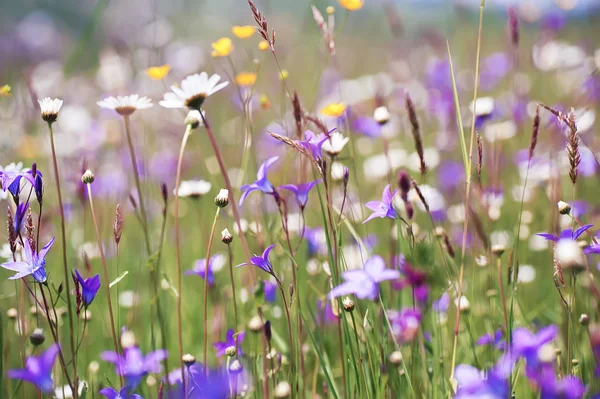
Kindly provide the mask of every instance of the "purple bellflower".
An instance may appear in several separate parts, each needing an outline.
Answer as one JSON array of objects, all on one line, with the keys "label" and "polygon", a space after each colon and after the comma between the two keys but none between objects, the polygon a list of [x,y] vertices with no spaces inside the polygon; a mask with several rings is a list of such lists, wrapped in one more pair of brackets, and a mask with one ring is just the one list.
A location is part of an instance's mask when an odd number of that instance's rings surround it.
[{"label": "purple bellflower", "polygon": [[85,279],[81,276],[78,270],[75,270],[76,277],[79,284],[81,288],[83,302],[84,306],[88,307],[94,299],[100,287],[101,283],[99,274],[96,274],[95,276]]},{"label": "purple bellflower", "polygon": [[[271,263],[268,258],[271,251],[277,244],[273,244],[266,248],[261,256],[255,255],[250,259],[251,264],[258,267],[269,274],[274,275],[274,271]],[[248,265],[247,263],[243,263],[235,267],[240,267]]]},{"label": "purple bellflower", "polygon": [[280,186],[279,188],[291,191],[295,194],[298,204],[303,211],[308,201],[309,192],[317,185],[323,180],[317,180],[310,182],[296,185],[292,184],[288,184]]},{"label": "purple bellflower", "polygon": [[45,283],[47,278],[45,266],[46,262],[45,257],[52,246],[55,240],[53,237],[40,251],[39,253],[35,253],[31,248],[28,240],[24,240],[25,261],[7,262],[0,265],[2,267],[8,270],[18,272],[8,279],[13,280],[19,279],[31,274],[38,283]]},{"label": "purple bellflower", "polygon": [[394,197],[398,191],[398,188],[392,192],[390,190],[390,186],[389,184],[384,188],[381,201],[370,201],[365,204],[367,208],[368,208],[375,212],[369,216],[363,223],[363,224],[377,217],[382,218],[388,218],[395,219],[397,215],[392,203]]},{"label": "purple bellflower", "polygon": [[318,312],[316,318],[316,323],[320,325],[325,325],[332,324],[336,323],[338,317],[334,313],[332,307],[331,301],[327,300],[325,301],[317,300],[317,308]]},{"label": "purple bellflower", "polygon": [[29,208],[29,203],[27,202],[25,203],[20,203],[16,206],[14,218],[13,223],[13,228],[14,230],[18,235],[21,231],[22,223]]},{"label": "purple bellflower", "polygon": [[354,294],[360,299],[365,299],[376,300],[379,294],[379,284],[383,281],[396,279],[400,277],[400,272],[392,269],[386,269],[384,260],[381,256],[375,255],[366,260],[363,269],[348,270],[342,273],[345,282],[332,289],[328,295],[329,299],[347,295]]},{"label": "purple bellflower", "polygon": [[447,313],[449,308],[450,302],[450,295],[446,292],[444,292],[438,299],[433,301],[432,305],[432,309],[437,313]]},{"label": "purple bellflower", "polygon": [[402,344],[412,342],[416,336],[421,324],[422,314],[418,308],[410,308],[406,308],[398,312],[389,311],[388,315],[392,329],[393,334],[397,337],[399,343]]},{"label": "purple bellflower", "polygon": [[[305,141],[296,141],[297,144],[303,147],[308,150],[314,159],[318,161],[318,160],[322,159],[322,147],[325,142],[328,138],[326,135],[322,134],[317,135],[313,132],[308,129],[305,133]],[[329,134],[335,130],[336,129],[332,129]]]},{"label": "purple bellflower", "polygon": [[575,230],[574,231],[570,229],[562,230],[559,236],[553,234],[547,233],[539,233],[535,235],[543,237],[547,240],[555,242],[566,239],[571,240],[577,240],[582,234],[593,226],[592,224],[588,224],[580,227]]},{"label": "purple bellflower", "polygon": [[[480,370],[470,365],[462,364],[457,366],[454,373],[457,383],[457,390],[454,399],[467,399],[483,397],[490,399],[502,399],[510,397],[508,379],[510,371],[506,371],[497,366],[487,372],[485,377]],[[503,362],[503,358],[498,362]]]},{"label": "purple bellflower", "polygon": [[352,125],[352,129],[356,132],[364,135],[368,137],[375,138],[381,136],[382,127],[374,118],[367,116],[360,116],[353,120]]},{"label": "purple bellflower", "polygon": [[217,352],[218,357],[224,356],[228,347],[236,347],[240,355],[243,355],[243,353],[240,346],[245,337],[245,332],[240,332],[236,334],[233,329],[228,329],[226,333],[226,341],[218,342],[213,345]]},{"label": "purple bellflower", "polygon": [[[36,187],[36,181],[31,169],[17,170],[20,168],[17,168],[13,170],[8,170],[0,171],[0,179],[2,184],[2,188],[4,192],[9,191],[14,198],[18,198],[19,194],[21,190],[21,180],[24,178],[30,183],[32,187]],[[41,172],[36,170],[36,177],[38,174],[41,178]]]},{"label": "purple bellflower", "polygon": [[545,364],[536,375],[535,381],[538,385],[540,389],[540,399],[580,399],[584,397],[586,390],[585,386],[579,378],[572,375],[568,375],[559,380],[552,364]]},{"label": "purple bellflower", "polygon": [[44,352],[39,357],[31,356],[27,358],[25,369],[9,370],[8,373],[8,377],[14,379],[18,379],[32,383],[43,393],[49,393],[53,392],[53,385],[54,385],[51,374],[55,360],[60,350],[58,344],[53,344]]},{"label": "purple bellflower", "polygon": [[167,392],[166,399],[224,399],[229,397],[231,387],[240,389],[243,384],[232,384],[231,379],[238,377],[233,375],[228,379],[226,373],[221,370],[206,370],[200,363],[195,363],[189,366],[186,366],[184,372],[187,390],[185,394],[184,393],[181,381],[181,369],[176,369],[168,374],[168,381],[172,386]]},{"label": "purple bellflower", "polygon": [[506,344],[503,339],[503,332],[501,329],[497,329],[493,334],[487,333],[480,337],[475,343],[480,346],[487,345],[493,345],[496,349],[500,350],[504,350]]},{"label": "purple bellflower", "polygon": [[[200,259],[195,262],[195,269],[188,270],[183,274],[188,275],[195,275],[200,276],[203,280],[206,275],[207,264],[206,259]],[[212,268],[213,268],[213,264],[217,256],[213,256],[208,263],[208,284],[213,287],[214,283],[214,274]]]},{"label": "purple bellflower", "polygon": [[273,303],[276,301],[277,291],[277,285],[274,283],[270,281],[264,281],[264,295],[265,301],[269,303]]},{"label": "purple bellflower", "polygon": [[403,278],[393,283],[393,288],[400,290],[410,286],[413,290],[413,295],[417,302],[423,305],[427,303],[429,292],[429,287],[426,282],[427,280],[427,273],[415,268],[406,261],[402,254],[400,257],[400,264],[399,269]]},{"label": "purple bellflower", "polygon": [[551,342],[556,336],[558,332],[558,328],[554,325],[549,325],[549,326],[542,328],[535,334],[530,331],[526,328],[518,328],[513,331],[512,338],[512,346],[511,351],[513,356],[517,358],[520,357],[524,358],[527,364],[527,370],[529,374],[539,367],[540,361],[538,357],[538,352],[541,347]]},{"label": "purple bellflower", "polygon": [[118,375],[125,377],[126,387],[132,390],[138,386],[144,376],[150,373],[157,373],[161,371],[161,366],[160,362],[167,357],[167,350],[158,350],[151,352],[144,356],[141,350],[135,346],[124,348],[123,355],[112,351],[105,351],[100,355],[103,360],[114,364]]},{"label": "purple bellflower", "polygon": [[123,387],[120,391],[116,391],[113,387],[107,387],[99,391],[100,394],[104,396],[108,399],[143,399],[142,395],[134,394],[128,394],[128,387]]},{"label": "purple bellflower", "polygon": [[274,187],[271,182],[267,178],[267,173],[269,169],[279,158],[279,156],[275,156],[268,159],[261,164],[257,173],[257,179],[254,183],[250,184],[242,185],[241,188],[242,194],[239,201],[239,205],[241,206],[249,194],[254,191],[258,190],[263,192],[263,193],[272,195],[277,198],[278,195]]}]

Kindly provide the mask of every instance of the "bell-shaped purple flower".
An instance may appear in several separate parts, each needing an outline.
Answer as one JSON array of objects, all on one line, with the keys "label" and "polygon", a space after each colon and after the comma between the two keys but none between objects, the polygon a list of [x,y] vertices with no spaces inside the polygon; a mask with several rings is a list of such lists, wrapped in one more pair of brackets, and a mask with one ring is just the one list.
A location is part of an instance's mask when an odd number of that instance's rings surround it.
[{"label": "bell-shaped purple flower", "polygon": [[257,179],[254,183],[241,186],[242,194],[239,201],[240,207],[250,193],[257,190],[262,192],[268,194],[276,196],[277,194],[274,187],[267,177],[267,173],[269,169],[279,158],[279,156],[275,156],[268,159],[261,164],[257,173]]},{"label": "bell-shaped purple flower", "polygon": [[391,192],[389,183],[384,189],[382,195],[382,201],[370,201],[365,204],[367,208],[368,208],[375,212],[369,216],[363,223],[363,224],[377,217],[382,218],[388,218],[395,219],[397,215],[395,210],[393,206],[393,199],[399,189],[397,189]]},{"label": "bell-shaped purple flower", "polygon": [[46,271],[45,267],[46,261],[45,257],[52,246],[55,240],[53,237],[48,244],[47,244],[37,253],[31,250],[28,240],[24,240],[24,245],[25,261],[7,262],[0,265],[2,267],[8,270],[18,272],[8,279],[12,280],[19,279],[27,276],[31,274],[38,283],[42,283],[46,282]]},{"label": "bell-shaped purple flower", "polygon": [[309,193],[316,185],[323,180],[317,180],[310,182],[296,185],[292,184],[283,185],[278,188],[285,189],[291,191],[295,194],[298,204],[303,211],[307,203]]},{"label": "bell-shaped purple flower", "polygon": [[[188,270],[183,274],[188,275],[195,275],[199,276],[203,279],[206,278],[207,271],[207,264],[206,259],[198,259],[195,263],[194,269]],[[211,257],[208,263],[208,285],[213,286],[214,284],[214,280],[213,265],[215,261],[219,255]]]},{"label": "bell-shaped purple flower", "polygon": [[60,350],[58,344],[53,344],[44,352],[39,357],[31,356],[27,358],[25,369],[9,370],[8,373],[8,377],[14,379],[18,379],[29,382],[35,385],[38,389],[44,393],[52,393],[54,384],[51,376],[54,363]]},{"label": "bell-shaped purple flower", "polygon": [[90,305],[94,299],[99,289],[101,284],[101,280],[99,274],[96,274],[95,276],[85,279],[81,276],[78,270],[74,270],[78,281],[81,288],[83,303],[86,307]]},{"label": "bell-shaped purple flower", "polygon": [[150,373],[157,373],[161,371],[161,363],[167,356],[167,350],[158,350],[151,352],[144,356],[141,350],[135,346],[124,348],[123,355],[112,351],[105,351],[100,355],[103,360],[114,364],[118,375],[125,377],[126,387],[132,390],[138,386],[144,376]]},{"label": "bell-shaped purple flower", "polygon": [[380,256],[376,255],[369,258],[365,263],[363,269],[356,269],[342,272],[342,276],[345,282],[332,289],[328,295],[329,299],[352,294],[356,295],[360,299],[365,299],[376,300],[379,294],[379,283],[383,281],[396,279],[400,277],[400,272],[392,269],[386,269],[385,260]]},{"label": "bell-shaped purple flower", "polygon": [[128,393],[128,387],[123,387],[120,391],[116,391],[113,387],[107,387],[99,391],[100,394],[104,396],[108,399],[143,399],[143,396],[133,393]]},{"label": "bell-shaped purple flower", "polygon": [[[266,248],[261,256],[255,255],[250,259],[251,264],[258,267],[273,276],[274,272],[272,265],[269,260],[269,255],[271,251],[277,244],[273,244]],[[248,263],[243,263],[235,267],[240,267],[248,265]]]}]

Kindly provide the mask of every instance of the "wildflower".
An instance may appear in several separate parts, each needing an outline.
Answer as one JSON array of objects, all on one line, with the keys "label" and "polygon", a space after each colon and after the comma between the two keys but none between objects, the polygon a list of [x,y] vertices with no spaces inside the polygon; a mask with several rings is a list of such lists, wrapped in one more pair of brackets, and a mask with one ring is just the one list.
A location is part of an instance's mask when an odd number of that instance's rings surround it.
[{"label": "wildflower", "polygon": [[11,280],[19,279],[31,274],[38,283],[42,283],[46,282],[46,272],[45,267],[46,261],[45,257],[52,246],[55,239],[53,238],[37,253],[33,252],[28,240],[24,240],[24,245],[25,261],[7,262],[0,265],[1,267],[18,273],[8,278]]},{"label": "wildflower", "polygon": [[285,189],[291,191],[295,194],[298,204],[303,211],[307,203],[310,190],[323,180],[316,180],[311,182],[296,185],[292,184],[283,185],[278,188]]},{"label": "wildflower", "polygon": [[488,399],[503,399],[509,397],[509,387],[505,373],[502,369],[497,366],[487,372],[487,378],[477,368],[465,364],[461,364],[456,367],[454,374],[457,384],[457,389],[454,399],[467,399],[479,397],[484,397]]},{"label": "wildflower", "polygon": [[0,97],[10,97],[12,89],[10,85],[4,84],[6,85],[0,86]]},{"label": "wildflower", "polygon": [[269,109],[271,105],[271,103],[267,95],[265,94],[261,94],[259,100],[260,105],[263,110]]},{"label": "wildflower", "polygon": [[128,387],[123,387],[120,391],[116,391],[113,387],[106,387],[98,392],[103,395],[108,399],[143,399],[143,397],[137,394],[129,394],[128,391],[129,391]]},{"label": "wildflower", "polygon": [[135,389],[139,384],[144,376],[150,373],[156,373],[160,372],[161,368],[160,362],[167,357],[167,350],[158,350],[151,352],[144,356],[141,350],[137,346],[125,347],[122,355],[116,352],[106,351],[100,355],[103,360],[114,364],[118,375],[125,377],[126,385],[128,389]]},{"label": "wildflower", "polygon": [[374,111],[373,115],[373,119],[380,125],[384,125],[388,123],[391,117],[391,115],[387,107],[385,106],[378,106]]},{"label": "wildflower", "polygon": [[[189,270],[184,273],[186,275],[199,275],[202,279],[206,278],[206,270],[207,268],[206,263],[206,259],[200,259],[195,262],[194,269]],[[218,257],[218,255],[212,257],[208,263],[208,281],[209,285],[213,286],[214,284],[213,264]]]},{"label": "wildflower", "polygon": [[249,194],[253,191],[258,190],[264,193],[274,195],[277,199],[277,194],[274,187],[267,178],[267,173],[269,169],[280,157],[276,156],[268,159],[262,163],[257,173],[257,179],[254,183],[241,186],[241,191],[243,192],[240,198],[239,205],[241,206]]},{"label": "wildflower", "polygon": [[82,295],[83,303],[86,307],[90,305],[95,297],[100,287],[101,283],[99,273],[90,278],[84,279],[80,274],[78,270],[75,270],[76,277],[78,281],[82,291]]},{"label": "wildflower", "polygon": [[56,121],[59,112],[63,104],[62,100],[56,98],[54,99],[47,97],[41,100],[37,100],[40,106],[41,112],[41,116],[43,120],[50,124]]},{"label": "wildflower", "polygon": [[189,366],[193,365],[196,361],[196,357],[191,354],[187,353],[182,356],[182,360],[185,365],[189,367]]},{"label": "wildflower", "polygon": [[264,281],[263,289],[265,301],[270,303],[274,303],[276,301],[277,291],[277,285],[274,283],[270,281]]},{"label": "wildflower", "polygon": [[250,37],[254,34],[256,30],[254,26],[250,25],[240,26],[238,26],[237,25],[232,27],[232,33],[237,37],[241,39],[245,39]]},{"label": "wildflower", "polygon": [[224,57],[229,55],[233,51],[233,47],[231,39],[227,37],[224,37],[211,44],[213,50],[211,55],[214,57]]},{"label": "wildflower", "polygon": [[0,177],[2,185],[2,189],[4,192],[9,191],[14,198],[18,197],[21,190],[21,182],[24,177],[35,189],[36,184],[42,184],[40,183],[36,183],[36,179],[38,175],[42,178],[41,172],[36,170],[36,174],[34,177],[32,169],[22,168],[22,162],[16,163],[16,165],[14,162],[4,167],[0,167]]},{"label": "wildflower", "polygon": [[538,354],[543,346],[551,342],[556,336],[558,332],[558,328],[554,325],[550,325],[541,329],[535,334],[530,331],[526,328],[518,328],[513,331],[512,340],[512,346],[511,350],[515,357],[522,357],[526,360],[528,370],[533,370],[537,368],[540,362]]},{"label": "wildflower", "polygon": [[[258,267],[268,273],[272,275],[274,274],[273,267],[268,258],[271,251],[277,244],[272,244],[264,250],[262,256],[254,255],[250,260],[251,264]],[[248,265],[247,263],[243,263],[235,267],[239,267]]]},{"label": "wildflower", "polygon": [[320,160],[322,157],[322,147],[326,140],[327,140],[327,136],[323,134],[317,135],[308,129],[305,133],[305,141],[296,141],[297,144],[303,147],[310,152],[310,153],[315,160]]},{"label": "wildflower", "polygon": [[501,329],[497,329],[493,334],[487,333],[480,337],[475,343],[480,346],[487,345],[493,345],[496,349],[500,350],[504,350],[505,346],[504,340],[502,340],[503,336],[503,332]]},{"label": "wildflower", "polygon": [[580,399],[584,397],[586,390],[586,388],[582,382],[578,377],[572,375],[568,375],[559,380],[552,365],[545,365],[533,379],[536,381],[540,388],[540,399],[553,399],[557,398],[572,399]]},{"label": "wildflower", "polygon": [[331,103],[322,108],[320,112],[323,114],[327,116],[334,117],[340,117],[345,113],[346,109],[346,105],[343,103]]},{"label": "wildflower", "polygon": [[43,330],[40,328],[36,328],[30,336],[29,338],[32,345],[37,346],[42,345],[45,341],[45,336]]},{"label": "wildflower", "polygon": [[342,7],[343,7],[349,11],[354,11],[358,10],[363,7],[364,3],[364,0],[338,0],[338,1]]},{"label": "wildflower", "polygon": [[230,391],[230,387],[240,387],[236,389],[241,389],[242,384],[232,384],[227,378],[226,373],[219,370],[206,370],[204,366],[198,363],[195,363],[184,368],[185,383],[188,392],[184,395],[181,377],[182,376],[181,369],[176,369],[168,374],[168,382],[175,386],[168,390],[166,397],[171,398],[182,398],[186,397],[190,399],[213,399],[229,397]]},{"label": "wildflower", "polygon": [[421,311],[417,308],[406,308],[399,312],[389,312],[388,318],[389,317],[392,328],[392,332],[397,338],[399,343],[403,344],[404,343],[412,342],[416,336],[421,323],[422,316]]},{"label": "wildflower", "polygon": [[226,354],[227,348],[231,347],[238,348],[239,355],[244,355],[240,347],[242,341],[244,340],[245,334],[243,331],[235,334],[233,329],[228,329],[226,333],[226,340],[223,342],[218,342],[213,345],[217,352],[216,356],[220,357]]},{"label": "wildflower", "polygon": [[567,229],[561,231],[560,236],[556,236],[549,233],[541,233],[535,234],[556,243],[554,251],[556,261],[564,268],[581,269],[585,267],[584,253],[598,252],[595,245],[588,247],[583,251],[576,241],[582,234],[594,225],[589,224],[580,227],[575,230]]},{"label": "wildflower", "polygon": [[199,74],[190,75],[181,82],[181,87],[171,86],[172,92],[164,93],[164,99],[160,101],[160,105],[166,108],[186,108],[199,110],[206,98],[226,87],[230,83],[226,81],[218,83],[221,78],[219,74],[214,74],[209,78],[207,72],[202,72]]},{"label": "wildflower", "polygon": [[152,107],[153,105],[151,100],[145,96],[141,97],[137,94],[133,94],[131,95],[114,97],[110,96],[101,101],[96,104],[102,108],[113,110],[122,116],[128,116],[132,114],[137,110],[147,109]]},{"label": "wildflower", "polygon": [[437,300],[433,301],[432,305],[432,309],[437,313],[447,313],[448,309],[449,309],[450,299],[450,295],[446,292],[444,292]]},{"label": "wildflower", "polygon": [[333,132],[324,142],[322,146],[322,150],[326,152],[331,156],[335,156],[339,154],[343,149],[350,139],[348,137],[344,137],[341,133],[337,132]]},{"label": "wildflower", "polygon": [[264,51],[266,51],[270,46],[267,40],[261,40],[258,44],[258,46],[259,50]]},{"label": "wildflower", "polygon": [[233,241],[233,235],[229,232],[227,228],[221,232],[222,238],[222,242],[228,245]]},{"label": "wildflower", "polygon": [[205,113],[203,110],[201,114],[201,112],[197,110],[190,110],[184,119],[184,123],[188,126],[189,124],[192,129],[196,129],[200,126],[203,125],[203,120]]},{"label": "wildflower", "polygon": [[54,363],[58,354],[60,349],[58,344],[53,344],[44,352],[39,357],[31,356],[27,358],[25,369],[9,370],[8,373],[8,377],[12,379],[17,379],[29,382],[35,385],[43,393],[52,393],[54,384],[51,376]]},{"label": "wildflower", "polygon": [[394,192],[390,192],[390,186],[389,184],[383,189],[382,200],[380,201],[370,201],[366,203],[366,207],[374,211],[363,223],[363,224],[377,217],[382,218],[388,218],[395,219],[397,215],[395,210],[393,206],[393,199],[399,189],[394,190]]},{"label": "wildflower", "polygon": [[276,385],[274,394],[276,398],[284,398],[290,396],[292,392],[292,388],[288,381],[281,381]]},{"label": "wildflower", "polygon": [[355,294],[360,299],[368,299],[375,300],[379,294],[379,288],[378,284],[383,281],[396,279],[400,277],[400,273],[396,270],[388,269],[385,268],[385,262],[381,256],[376,255],[367,259],[362,269],[349,270],[342,273],[345,282],[334,288],[328,293],[328,298],[334,298],[351,294]]},{"label": "wildflower", "polygon": [[[316,323],[320,325],[324,325],[331,324],[335,323],[337,321],[337,317],[332,309],[331,301],[325,301],[317,300],[317,308]],[[344,298],[343,302],[346,300]]]},{"label": "wildflower", "polygon": [[571,205],[563,201],[559,201],[557,204],[559,211],[560,214],[562,215],[566,215],[570,214],[571,210]]},{"label": "wildflower", "polygon": [[201,197],[205,194],[209,192],[212,186],[211,183],[203,180],[187,180],[180,183],[177,193],[173,192],[180,197],[188,197],[196,199]]},{"label": "wildflower", "polygon": [[477,99],[475,102],[471,102],[469,107],[470,111],[475,113],[475,125],[477,129],[481,128],[486,121],[490,119],[493,115],[495,107],[495,100],[491,97],[482,97]]},{"label": "wildflower", "polygon": [[252,72],[242,72],[237,75],[236,76],[236,83],[241,86],[251,86],[255,84],[257,79],[257,74]]},{"label": "wildflower", "polygon": [[91,170],[89,169],[87,169],[83,174],[81,178],[82,183],[85,184],[91,184],[95,180],[95,176]]},{"label": "wildflower", "polygon": [[423,271],[416,269],[404,259],[404,255],[401,255],[399,268],[400,272],[403,277],[402,279],[394,283],[394,289],[402,289],[408,287],[412,288],[414,297],[420,304],[426,304],[429,293],[429,288],[426,283],[428,274]]},{"label": "wildflower", "polygon": [[168,63],[160,66],[153,66],[146,69],[146,73],[151,79],[156,80],[160,80],[164,79],[171,69],[171,67]]}]

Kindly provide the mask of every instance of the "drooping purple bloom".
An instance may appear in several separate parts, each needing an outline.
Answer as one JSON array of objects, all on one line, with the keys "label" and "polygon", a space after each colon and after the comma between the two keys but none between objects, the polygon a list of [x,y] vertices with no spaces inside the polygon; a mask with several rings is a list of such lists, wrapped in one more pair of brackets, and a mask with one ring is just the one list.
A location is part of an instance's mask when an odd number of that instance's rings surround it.
[{"label": "drooping purple bloom", "polygon": [[[308,129],[305,133],[305,141],[296,141],[296,143],[308,150],[312,156],[316,160],[320,160],[322,157],[322,147],[325,142],[328,138],[326,135],[322,134],[317,135],[313,132]],[[334,129],[328,133],[332,133],[335,129]]]},{"label": "drooping purple bloom", "polygon": [[123,387],[120,391],[116,391],[113,387],[106,387],[98,392],[108,399],[143,399],[143,396],[133,393],[129,395],[127,387]]},{"label": "drooping purple bloom", "polygon": [[558,328],[554,325],[549,325],[549,326],[542,328],[535,334],[530,331],[526,328],[518,328],[512,332],[512,344],[511,351],[513,356],[517,358],[521,357],[525,359],[527,365],[528,373],[534,370],[539,366],[540,362],[538,355],[539,349],[553,340],[556,336],[558,332]]},{"label": "drooping purple bloom", "polygon": [[331,301],[327,300],[325,301],[317,300],[317,310],[318,312],[316,318],[316,323],[320,325],[326,325],[336,323],[337,317],[333,312],[332,308]]},{"label": "drooping purple bloom", "polygon": [[18,235],[21,231],[22,223],[29,208],[29,203],[27,202],[25,203],[20,203],[16,206],[14,218],[13,223],[13,228],[14,230]]},{"label": "drooping purple bloom", "polygon": [[388,218],[395,219],[397,215],[395,210],[393,206],[393,199],[399,189],[397,189],[391,192],[389,183],[384,189],[382,195],[382,201],[370,201],[365,204],[367,208],[368,208],[375,212],[369,216],[363,223],[363,224],[377,217],[382,218]]},{"label": "drooping purple bloom", "polygon": [[218,357],[224,356],[228,347],[236,347],[240,355],[243,355],[243,353],[240,346],[245,337],[245,332],[240,332],[236,334],[233,329],[228,329],[226,333],[226,340],[224,341],[214,343],[213,346],[216,349]]},{"label": "drooping purple bloom", "polygon": [[[7,167],[3,170],[0,170],[0,180],[2,184],[2,188],[4,192],[9,191],[13,197],[18,197],[21,190],[21,180],[24,178],[30,183],[32,187],[35,187],[35,177],[34,177],[31,169],[25,169],[21,170],[20,167],[23,165],[20,163],[13,167]],[[41,172],[36,171],[36,176],[38,173],[41,177]]]},{"label": "drooping purple bloom", "polygon": [[392,332],[396,337],[400,344],[408,343],[413,341],[421,325],[422,315],[421,311],[417,308],[406,308],[398,312],[389,311],[388,315],[392,328]]},{"label": "drooping purple bloom", "polygon": [[285,189],[293,192],[294,193],[299,206],[303,211],[307,203],[309,192],[319,183],[323,180],[316,180],[311,182],[299,184],[297,185],[293,184],[289,184],[283,185],[278,188]]},{"label": "drooping purple bloom", "polygon": [[565,239],[573,240],[577,240],[582,234],[593,226],[592,224],[588,224],[580,227],[575,230],[567,229],[561,231],[560,236],[555,235],[550,233],[537,233],[536,235],[543,237],[548,240],[555,242]]},{"label": "drooping purple bloom", "polygon": [[273,303],[276,301],[277,289],[277,285],[274,283],[270,281],[264,281],[264,285],[263,287],[264,291],[264,295],[265,301],[269,303]]},{"label": "drooping purple bloom", "polygon": [[[198,259],[195,263],[194,268],[183,273],[186,275],[195,275],[199,276],[203,279],[206,278],[206,271],[207,267],[206,263],[206,259]],[[208,284],[213,287],[214,283],[214,274],[212,269],[214,261],[216,260],[217,256],[212,256],[208,263]]]},{"label": "drooping purple bloom", "polygon": [[457,382],[457,390],[454,399],[469,399],[483,397],[487,399],[503,399],[510,397],[509,392],[509,386],[507,378],[507,374],[504,370],[500,370],[497,366],[487,372],[485,376],[481,371],[471,365],[461,364],[456,367],[454,375]]},{"label": "drooping purple bloom", "polygon": [[100,355],[103,360],[114,364],[118,375],[125,377],[126,387],[132,390],[138,386],[144,376],[150,373],[157,373],[161,371],[161,361],[167,357],[167,350],[158,350],[151,352],[144,356],[141,350],[135,346],[124,348],[123,355],[112,351],[105,351]]},{"label": "drooping purple bloom", "polygon": [[493,345],[496,349],[500,350],[504,350],[505,346],[505,341],[501,338],[503,338],[503,332],[501,329],[497,329],[494,334],[487,333],[477,339],[476,344],[480,346],[487,345]]},{"label": "drooping purple bloom", "polygon": [[58,344],[53,344],[44,352],[39,356],[31,356],[27,358],[25,369],[9,370],[7,376],[12,379],[18,379],[29,382],[35,385],[38,389],[44,393],[49,393],[53,392],[52,368],[60,349]]},{"label": "drooping purple bloom", "polygon": [[29,240],[24,240],[25,261],[7,262],[0,265],[1,267],[18,273],[8,278],[11,280],[19,279],[31,274],[38,283],[44,283],[47,279],[45,266],[46,262],[45,257],[52,246],[55,239],[53,238],[37,253],[33,252],[28,241]]},{"label": "drooping purple bloom", "polygon": [[357,269],[345,271],[341,274],[345,281],[341,284],[331,290],[328,295],[329,299],[352,294],[356,295],[360,299],[365,299],[376,300],[379,294],[379,283],[383,281],[396,279],[400,277],[400,272],[392,269],[386,269],[385,261],[381,256],[375,255],[366,260],[363,269]]},{"label": "drooping purple bloom", "polygon": [[327,250],[325,246],[326,239],[323,227],[316,227],[314,228],[306,227],[304,237],[308,245],[308,256],[314,256],[318,254],[325,254]]},{"label": "drooping purple bloom", "polygon": [[[273,268],[268,258],[271,251],[277,244],[273,244],[266,248],[261,256],[255,255],[250,259],[251,264],[258,267],[271,275],[275,274]],[[241,267],[247,265],[247,263],[243,263],[235,267]]]},{"label": "drooping purple bloom", "polygon": [[78,270],[75,270],[76,276],[78,281],[81,288],[83,302],[86,307],[90,305],[95,297],[100,287],[101,283],[99,273],[90,278],[84,279],[80,274]]},{"label": "drooping purple bloom", "polygon": [[250,193],[257,190],[261,191],[266,194],[276,195],[275,189],[271,182],[268,180],[267,175],[268,169],[279,159],[279,155],[268,159],[261,164],[257,173],[257,179],[254,183],[241,186],[242,194],[239,201],[240,207]]}]

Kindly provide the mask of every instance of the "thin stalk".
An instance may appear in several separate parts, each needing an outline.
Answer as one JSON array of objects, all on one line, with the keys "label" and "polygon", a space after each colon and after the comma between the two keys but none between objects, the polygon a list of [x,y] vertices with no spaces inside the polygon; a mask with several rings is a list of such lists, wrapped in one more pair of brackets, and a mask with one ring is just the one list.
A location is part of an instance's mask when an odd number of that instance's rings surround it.
[{"label": "thin stalk", "polygon": [[235,285],[235,281],[233,271],[233,256],[231,246],[230,244],[227,244],[228,249],[229,267],[231,283],[233,303],[234,310],[235,324],[235,329],[237,332],[238,324],[238,314],[236,294]]},{"label": "thin stalk", "polygon": [[176,270],[177,272],[177,288],[178,292],[177,299],[178,334],[179,354],[181,365],[182,384],[185,381],[183,355],[182,321],[181,303],[182,291],[181,259],[180,248],[179,214],[179,195],[178,195],[181,179],[181,172],[184,150],[185,152],[185,147],[192,130],[192,125],[187,123],[185,132],[182,141],[178,160],[175,191],[174,204],[175,219],[174,223],[175,231]]},{"label": "thin stalk", "polygon": [[203,341],[203,363],[205,366],[205,374],[207,375],[208,371],[207,362],[207,353],[208,331],[208,282],[209,278],[210,258],[211,249],[215,230],[221,208],[217,206],[208,242],[205,264],[204,291],[204,307],[203,316],[204,314],[203,323],[204,334]]},{"label": "thin stalk", "polygon": [[[92,191],[90,183],[88,183],[87,188],[89,203],[96,234],[99,252],[100,252],[101,261],[103,269],[103,273],[105,282],[105,286],[108,304],[109,315],[111,324],[111,330],[113,341],[114,349],[116,353],[119,353],[118,341],[115,326],[110,289],[109,285],[110,285],[102,242],[98,225],[94,207]],[[121,384],[123,384],[123,380],[121,375]]]},{"label": "thin stalk", "polygon": [[504,289],[502,270],[502,262],[500,257],[498,255],[497,260],[497,266],[498,280],[500,295],[501,300],[502,304],[503,313],[505,326],[507,332],[509,327],[508,320],[508,314],[506,305],[506,301]]},{"label": "thin stalk", "polygon": [[132,140],[130,130],[130,123],[129,116],[125,115],[124,118],[125,129],[132,166],[136,188],[138,193],[139,205],[143,223],[141,222],[144,233],[145,242],[148,254],[150,254],[150,248],[148,228],[148,221],[145,208],[144,197],[141,188],[137,162]]},{"label": "thin stalk", "polygon": [[[73,312],[71,304],[71,294],[69,279],[70,281],[67,258],[66,237],[66,232],[64,211],[61,192],[59,175],[53,133],[52,124],[50,121],[48,125],[50,137],[51,149],[54,173],[58,199],[61,224],[61,245],[63,261],[64,277],[66,292],[68,316],[69,320],[69,340],[72,354],[75,356],[75,344],[74,337],[75,333],[73,325]],[[76,362],[73,362],[73,380],[75,385],[72,384],[74,399],[78,398],[77,386],[78,382]]]}]

